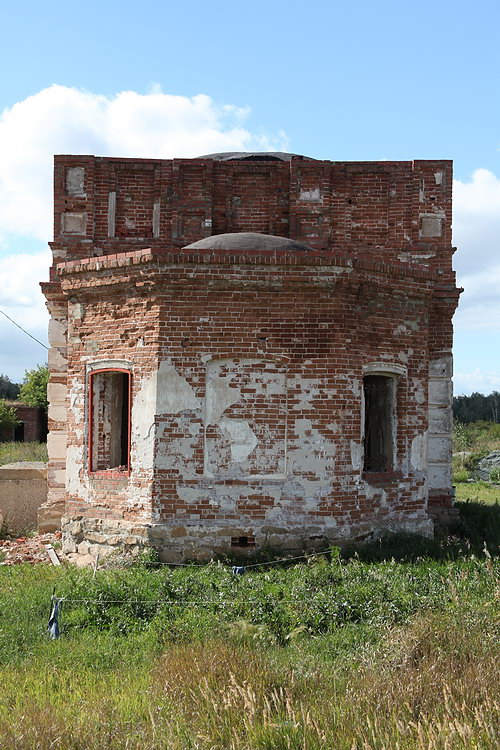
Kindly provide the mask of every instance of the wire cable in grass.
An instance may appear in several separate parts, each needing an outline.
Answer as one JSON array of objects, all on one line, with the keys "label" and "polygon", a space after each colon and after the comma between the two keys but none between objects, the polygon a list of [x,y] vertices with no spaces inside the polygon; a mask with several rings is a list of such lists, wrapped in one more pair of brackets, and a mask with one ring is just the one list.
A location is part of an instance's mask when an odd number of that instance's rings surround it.
[{"label": "wire cable in grass", "polygon": [[175,605],[183,606],[187,604],[232,604],[236,605],[251,604],[262,604],[262,602],[269,604],[310,604],[310,601],[303,599],[278,599],[273,601],[258,599],[241,599],[237,600],[231,599],[176,599],[174,602],[169,599],[161,599],[157,601],[151,601],[143,599],[110,599],[106,600],[100,599],[65,599],[64,597],[59,600],[68,604],[100,604],[104,605],[111,604],[144,604],[152,606],[158,606],[162,604],[170,606]]},{"label": "wire cable in grass", "polygon": [[[331,554],[331,550],[324,550],[320,552],[308,553],[296,556],[261,562],[246,564],[245,569],[261,567],[294,561],[296,560],[307,559],[318,556],[327,554]],[[194,563],[182,563],[155,561],[146,561],[139,564],[146,567],[153,566],[155,567],[159,566],[182,567],[198,568],[203,567],[205,565]]]}]

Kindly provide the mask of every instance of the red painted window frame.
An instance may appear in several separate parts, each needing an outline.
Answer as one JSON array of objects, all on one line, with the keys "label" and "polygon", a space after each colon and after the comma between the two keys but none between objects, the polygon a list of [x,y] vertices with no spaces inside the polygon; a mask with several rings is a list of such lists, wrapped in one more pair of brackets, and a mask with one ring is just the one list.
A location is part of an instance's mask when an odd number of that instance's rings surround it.
[{"label": "red painted window frame", "polygon": [[[101,368],[90,371],[88,383],[88,474],[92,476],[115,478],[122,478],[130,475],[131,469],[131,446],[132,390],[132,373],[130,369],[122,368]],[[92,470],[93,460],[93,429],[94,425],[93,414],[94,401],[93,390],[93,377],[104,372],[120,372],[128,375],[128,424],[127,447],[127,470],[105,469]]]}]

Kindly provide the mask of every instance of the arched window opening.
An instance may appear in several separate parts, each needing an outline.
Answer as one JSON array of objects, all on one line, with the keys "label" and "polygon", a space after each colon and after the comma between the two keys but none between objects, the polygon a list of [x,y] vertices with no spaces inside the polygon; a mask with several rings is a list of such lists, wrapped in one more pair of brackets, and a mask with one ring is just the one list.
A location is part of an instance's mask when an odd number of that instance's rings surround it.
[{"label": "arched window opening", "polygon": [[108,369],[93,371],[90,376],[89,423],[89,466],[91,472],[107,471],[130,472],[130,434],[131,412],[131,375],[129,371]]},{"label": "arched window opening", "polygon": [[396,423],[396,378],[385,375],[370,374],[364,377],[364,403],[365,407],[364,432],[364,472],[388,472],[394,470]]}]

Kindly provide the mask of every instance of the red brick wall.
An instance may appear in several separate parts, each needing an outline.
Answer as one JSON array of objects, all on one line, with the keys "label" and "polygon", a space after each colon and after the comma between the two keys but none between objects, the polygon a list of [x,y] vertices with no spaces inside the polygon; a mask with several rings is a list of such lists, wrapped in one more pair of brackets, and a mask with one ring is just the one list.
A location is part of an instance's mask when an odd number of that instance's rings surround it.
[{"label": "red brick wall", "polygon": [[[178,531],[165,543],[173,548],[185,537],[183,556],[208,543],[203,535],[221,536],[220,551],[232,536],[256,537],[257,545],[276,542],[283,533],[321,538],[360,537],[388,524],[428,531],[427,501],[450,504],[448,404],[453,314],[458,297],[451,262],[451,161],[349,163],[293,158],[290,162],[114,159],[89,156],[55,157],[55,225],[53,282],[44,286],[50,304],[68,301],[67,353],[57,337],[51,383],[67,383],[67,423],[61,422],[62,402],[49,425],[54,434],[52,490],[61,501],[61,457],[68,446],[66,513],[70,516],[165,525]],[[130,369],[132,381],[132,443],[130,475],[88,475],[88,381],[91,368]],[[363,474],[363,373],[374,361],[397,371],[397,436],[395,470],[380,477]],[[194,253],[185,245],[214,234],[245,231],[291,237],[313,248],[311,253],[276,252],[228,255],[221,251]],[[207,421],[213,376],[227,401],[218,423]],[[432,462],[424,457],[432,409]],[[428,400],[429,372],[433,372],[432,401]],[[248,439],[259,443],[246,457]],[[243,433],[228,440],[232,429]],[[244,431],[252,423],[253,438]],[[67,318],[58,311],[61,327]]]},{"label": "red brick wall", "polygon": [[44,440],[46,436],[44,429],[42,412],[40,408],[14,402],[12,402],[11,406],[14,406],[17,418],[20,422],[24,424],[24,442],[38,442]]},{"label": "red brick wall", "polygon": [[[95,478],[85,482],[89,497],[69,496],[68,512],[108,518],[144,519],[149,511],[144,503],[131,508],[130,499],[152,481],[150,517],[159,521],[231,524],[253,535],[276,512],[283,523],[323,526],[331,520],[362,535],[370,525],[416,512],[425,518],[427,498],[422,491],[426,475],[409,464],[412,441],[427,430],[428,305],[433,286],[432,274],[366,264],[339,269],[340,260],[319,263],[283,256],[278,264],[268,257],[247,265],[231,263],[231,259],[192,258],[186,266],[181,255],[159,255],[153,264],[144,253],[129,256],[129,266],[121,266],[119,257],[82,264],[68,262],[62,271],[63,287],[70,298],[84,300],[84,315],[70,319],[69,340],[77,343],[69,347],[68,380],[70,392],[79,394],[78,409],[85,408],[86,364],[116,360],[131,365],[134,403],[145,379],[165,360],[184,378],[201,405],[206,395],[207,361],[228,359],[227,369],[242,360],[269,360],[277,372],[286,371],[287,391],[266,402],[245,385],[245,367],[239,369],[234,385],[241,387],[242,399],[225,409],[224,416],[234,420],[252,416],[262,449],[276,450],[268,479],[228,476],[223,469],[210,478],[206,473],[205,441],[214,438],[210,424],[204,436],[202,411],[192,409],[173,414],[157,412],[154,419],[156,461],[150,472],[132,466],[130,478]],[[362,390],[363,366],[375,360],[407,367],[407,375],[399,379],[396,474],[384,477],[383,488],[362,476],[362,467],[353,468],[352,445],[360,445],[362,429]],[[81,451],[80,477],[87,477],[85,434],[70,412],[68,423],[68,445]],[[288,465],[285,478],[280,475],[280,446],[286,430]],[[305,450],[310,456],[307,472],[297,456]],[[260,409],[266,416],[259,434]],[[246,367],[259,373],[262,364]],[[274,430],[274,444],[265,429]],[[151,287],[140,286],[146,278]]]},{"label": "red brick wall", "polygon": [[[145,160],[55,156],[55,220],[54,249],[57,255],[68,259],[120,252],[146,246],[162,247],[183,246],[209,235],[227,232],[253,231],[289,237],[300,241],[321,252],[370,257],[388,261],[418,262],[437,268],[448,274],[451,268],[451,206],[452,166],[450,161],[381,162],[334,162],[295,158],[288,162],[215,161],[208,159]],[[80,195],[69,195],[66,180],[68,169],[77,165],[84,169],[84,188]],[[116,205],[111,238],[108,229],[110,194],[116,195]]]}]

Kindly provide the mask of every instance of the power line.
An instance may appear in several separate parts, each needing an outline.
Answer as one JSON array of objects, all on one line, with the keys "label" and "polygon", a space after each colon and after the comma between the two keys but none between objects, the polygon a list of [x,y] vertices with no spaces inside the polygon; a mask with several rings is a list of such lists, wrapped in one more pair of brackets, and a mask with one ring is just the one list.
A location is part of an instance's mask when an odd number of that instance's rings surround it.
[{"label": "power line", "polygon": [[28,336],[34,340],[47,350],[50,348],[48,347],[27,331],[19,324],[8,315],[2,310],[0,308],[0,313],[4,315],[4,316],[24,333]]}]

